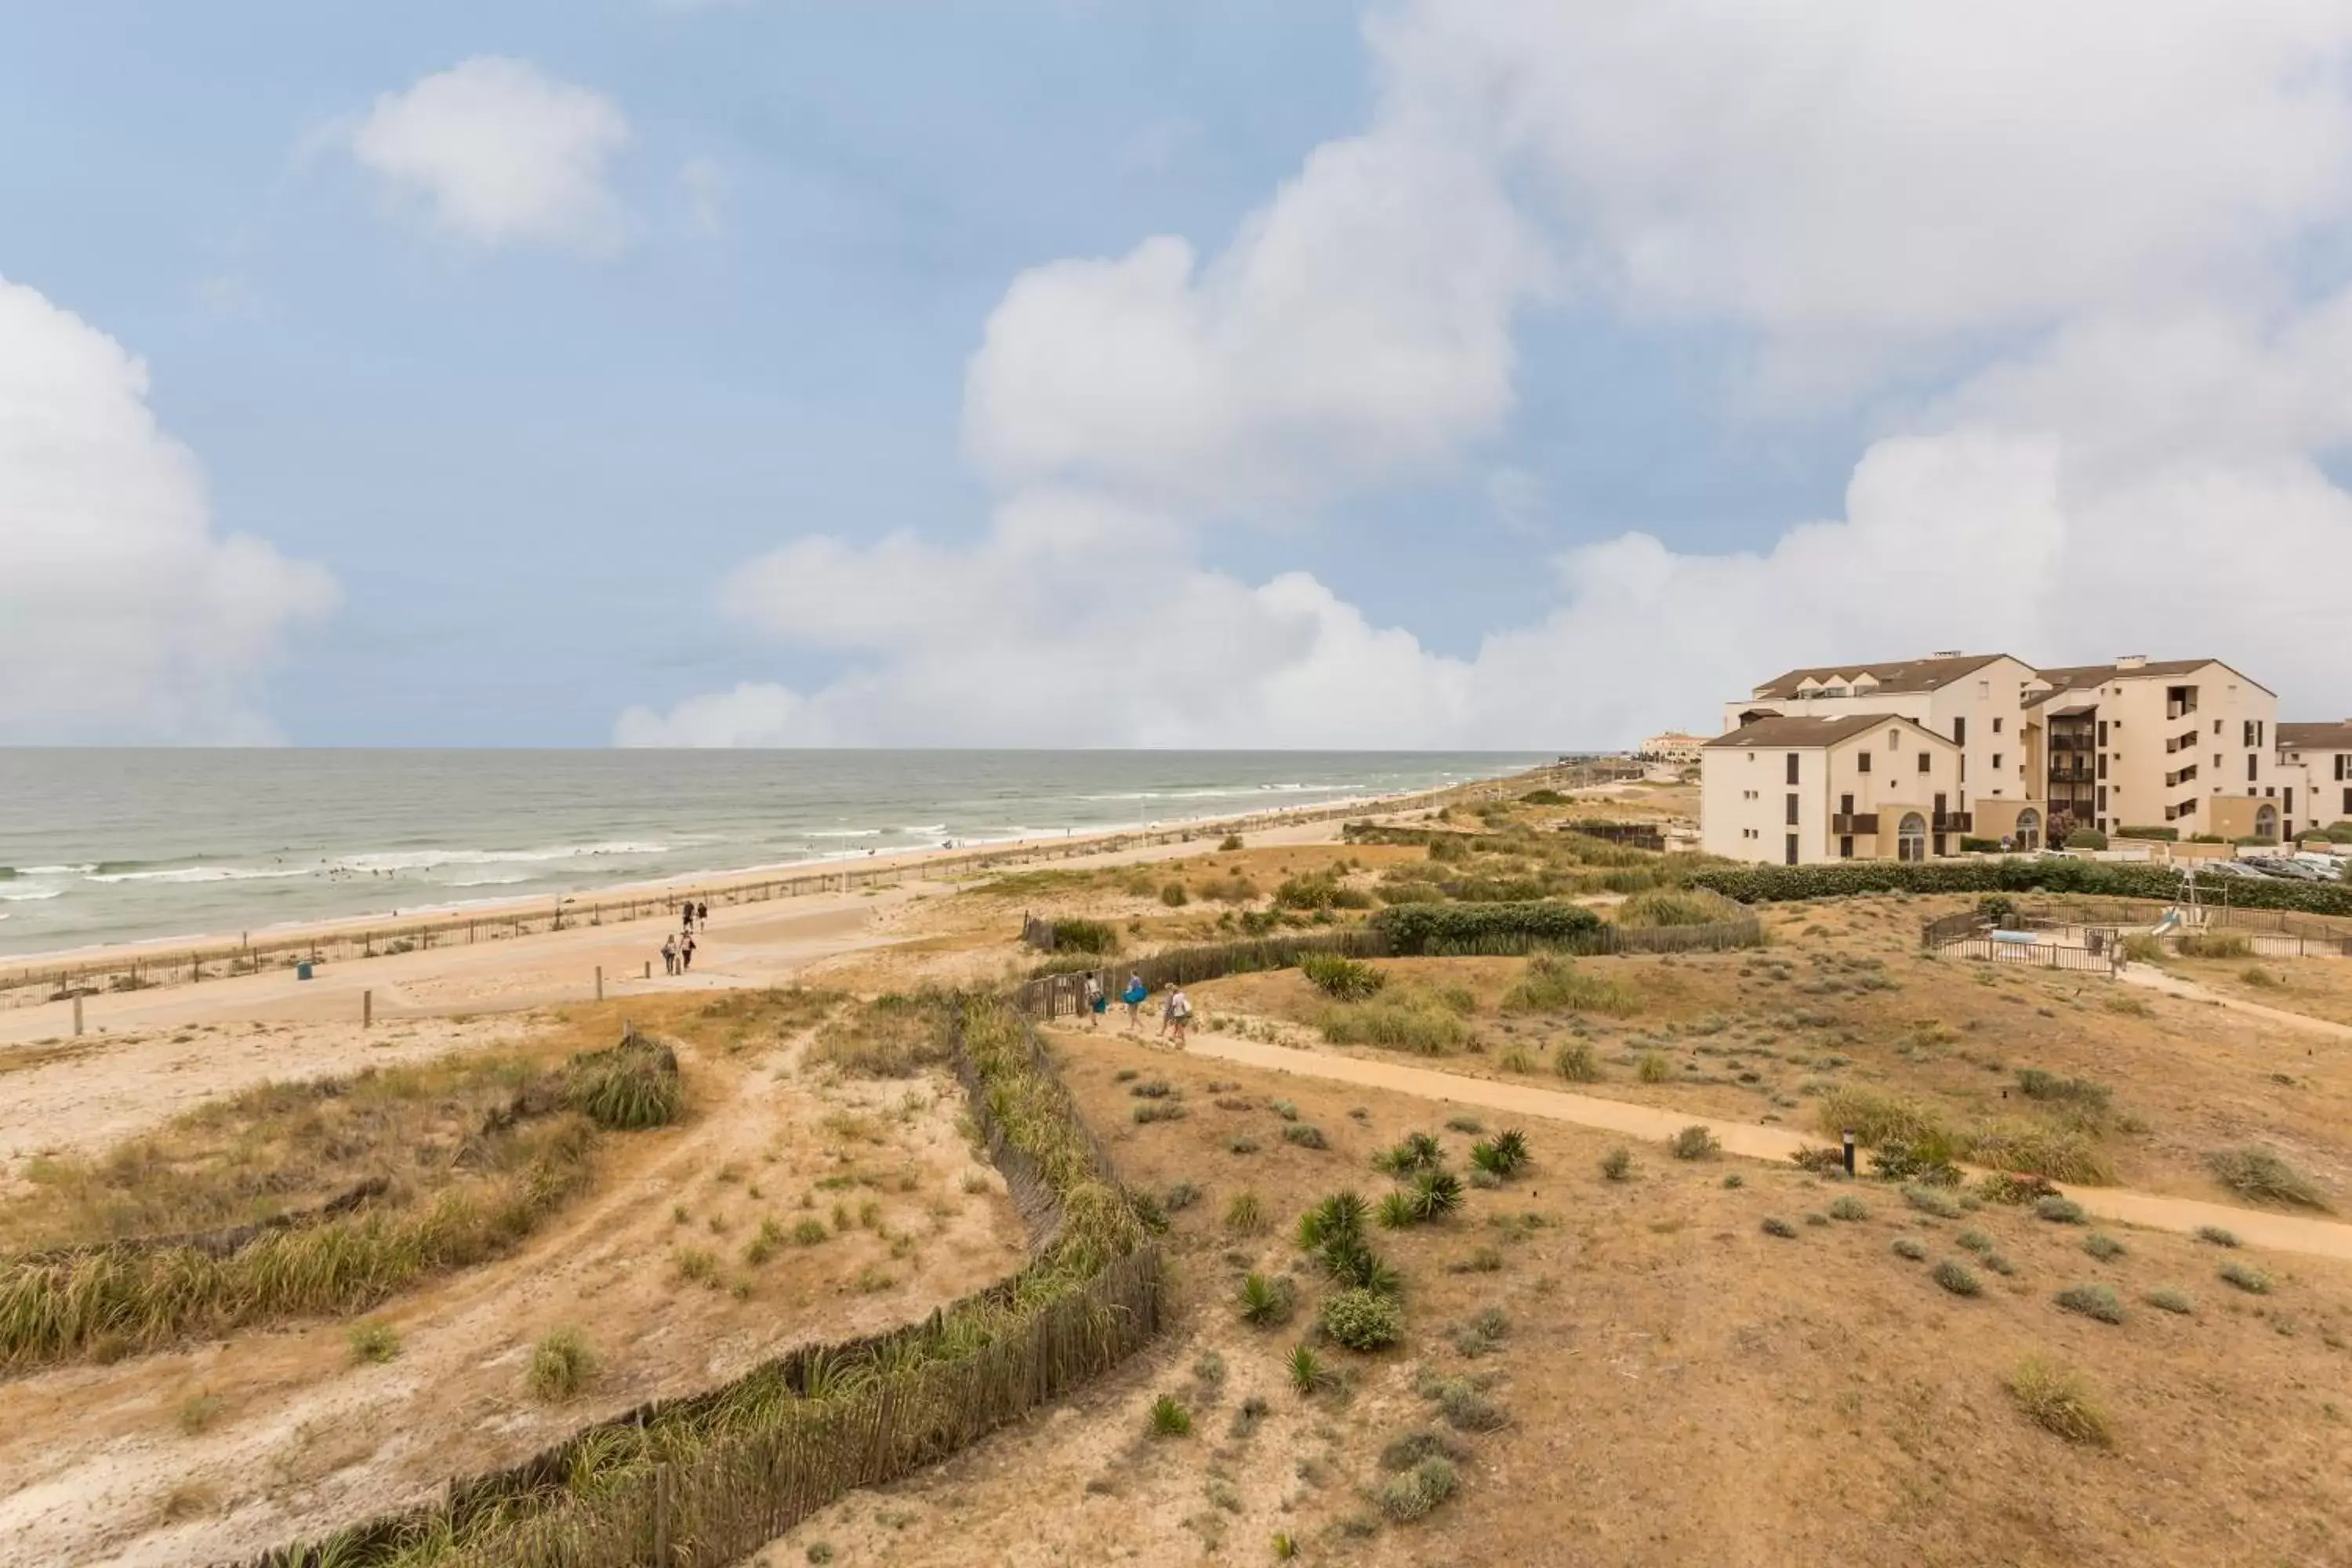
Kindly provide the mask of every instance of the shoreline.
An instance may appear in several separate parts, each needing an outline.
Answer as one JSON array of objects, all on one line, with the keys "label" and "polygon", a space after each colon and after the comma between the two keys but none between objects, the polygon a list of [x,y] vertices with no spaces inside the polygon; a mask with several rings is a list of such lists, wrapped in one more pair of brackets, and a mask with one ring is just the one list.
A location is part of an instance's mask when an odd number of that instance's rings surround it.
[{"label": "shoreline", "polygon": [[1465,791],[1541,778],[1560,769],[1558,763],[1460,781],[1433,788],[1160,822],[1152,826],[1069,829],[1062,834],[945,847],[856,852],[718,871],[698,872],[583,889],[295,921],[239,932],[191,933],[0,956],[0,991],[154,963],[207,962],[313,942],[343,942],[363,937],[394,942],[436,926],[552,921],[577,904],[583,922],[608,902],[636,904],[693,894],[719,896],[780,883],[839,879],[844,889],[950,863],[966,874],[1039,858],[1073,858],[1125,847],[1185,841],[1211,834],[1268,830],[1348,816],[1406,811]]}]

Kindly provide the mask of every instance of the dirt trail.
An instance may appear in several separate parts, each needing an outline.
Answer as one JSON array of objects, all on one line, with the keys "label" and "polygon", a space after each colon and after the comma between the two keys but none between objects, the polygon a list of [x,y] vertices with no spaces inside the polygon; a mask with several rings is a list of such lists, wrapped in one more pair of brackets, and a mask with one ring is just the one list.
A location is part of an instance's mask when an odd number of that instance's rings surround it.
[{"label": "dirt trail", "polygon": [[2352,1026],[2219,994],[2195,982],[2174,976],[2147,963],[2127,964],[2118,973],[2121,981],[2185,999],[2212,1004],[2240,1014],[2343,1040],[2352,1040]]},{"label": "dirt trail", "polygon": [[[1418,1067],[1269,1045],[1232,1036],[1203,1033],[1192,1036],[1189,1052],[1275,1071],[1392,1090],[1434,1100],[1559,1121],[1649,1140],[1663,1140],[1687,1126],[1705,1125],[1730,1154],[1773,1162],[1784,1161],[1803,1144],[1822,1142],[1793,1131]],[[2352,1260],[2352,1224],[2305,1218],[2123,1189],[2083,1187],[2066,1191],[2088,1213],[2097,1218],[2186,1234],[2210,1225],[2230,1229],[2252,1246]]]}]

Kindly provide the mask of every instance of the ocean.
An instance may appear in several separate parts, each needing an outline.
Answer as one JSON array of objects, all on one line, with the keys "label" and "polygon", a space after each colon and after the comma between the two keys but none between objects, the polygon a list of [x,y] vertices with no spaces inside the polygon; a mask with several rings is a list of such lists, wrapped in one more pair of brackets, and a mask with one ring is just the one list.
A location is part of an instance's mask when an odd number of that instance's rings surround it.
[{"label": "ocean", "polygon": [[1518,753],[871,751],[810,752],[152,750],[0,749],[0,954],[18,955],[149,939],[230,934],[328,919],[446,909],[715,873],[1220,816],[1431,787],[1533,767],[1549,757]]}]

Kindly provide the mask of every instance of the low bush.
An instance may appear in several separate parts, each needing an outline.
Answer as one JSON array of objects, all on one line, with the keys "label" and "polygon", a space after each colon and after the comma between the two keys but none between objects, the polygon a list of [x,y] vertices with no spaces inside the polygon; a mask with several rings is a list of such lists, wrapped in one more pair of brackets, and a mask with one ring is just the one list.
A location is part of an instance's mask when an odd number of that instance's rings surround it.
[{"label": "low bush", "polygon": [[1399,1143],[1374,1155],[1372,1161],[1375,1168],[1390,1174],[1406,1175],[1417,1171],[1440,1169],[1445,1162],[1443,1146],[1438,1138],[1424,1132],[1410,1134]]},{"label": "low bush", "polygon": [[2198,1227],[2193,1235],[2198,1241],[2227,1248],[2236,1248],[2241,1245],[2240,1238],[2232,1232],[2221,1227],[2209,1225]]},{"label": "low bush", "polygon": [[1843,1194],[1831,1203],[1827,1211],[1832,1219],[1846,1222],[1861,1222],[1869,1219],[1869,1207],[1860,1199],[1851,1194]]},{"label": "low bush", "polygon": [[2044,1196],[2035,1202],[2034,1210],[2037,1217],[2053,1223],[2076,1225],[2085,1223],[2085,1213],[2078,1203],[2060,1195]]},{"label": "low bush", "polygon": [[1278,886],[1273,900],[1278,908],[1308,911],[1370,909],[1375,901],[1369,892],[1345,885],[1336,868],[1289,879]]},{"label": "low bush", "polygon": [[1382,1512],[1392,1521],[1407,1522],[1424,1517],[1454,1494],[1459,1483],[1454,1465],[1442,1456],[1432,1455],[1419,1461],[1412,1469],[1387,1481],[1378,1489],[1378,1501]]},{"label": "low bush", "polygon": [[[1689,873],[1690,884],[1709,889],[1744,904],[1899,892],[1919,895],[1999,892],[2139,899],[2176,902],[2180,897],[2180,874],[2169,865],[2153,862],[2108,863],[2084,859],[2021,858],[1905,862],[1888,859],[1793,866],[1769,865],[1704,866]],[[2289,910],[2327,915],[2352,915],[2352,885],[2240,878],[2231,883],[2231,900],[2240,907]]]},{"label": "low bush", "polygon": [[2008,1388],[2022,1412],[2035,1424],[2070,1442],[2100,1447],[2112,1447],[2116,1438],[2112,1421],[2078,1374],[2040,1357],[2029,1357],[2008,1378]]},{"label": "low bush", "polygon": [[2108,847],[2107,835],[2093,828],[2081,828],[2067,835],[2063,847],[2069,849],[2093,850],[2105,850]]},{"label": "low bush", "polygon": [[1365,1000],[1381,989],[1388,976],[1368,963],[1332,953],[1310,952],[1302,957],[1299,967],[1304,977],[1319,991],[1337,1001],[1349,1002]]},{"label": "low bush", "polygon": [[1419,988],[1399,987],[1361,1002],[1328,1004],[1320,1012],[1317,1020],[1326,1039],[1332,1044],[1369,1046],[1427,1056],[1449,1055],[1465,1047],[1472,1038],[1472,1029],[1447,999]]},{"label": "low bush", "polygon": [[1318,1318],[1323,1330],[1333,1341],[1352,1351],[1368,1352],[1391,1347],[1402,1336],[1403,1310],[1392,1298],[1372,1289],[1360,1288],[1339,1290],[1325,1301]]},{"label": "low bush", "polygon": [[1337,1379],[1322,1363],[1320,1358],[1307,1346],[1303,1344],[1295,1347],[1286,1359],[1286,1371],[1294,1390],[1303,1396],[1310,1396],[1332,1385]]},{"label": "low bush", "polygon": [[1447,1424],[1457,1430],[1471,1432],[1495,1432],[1507,1424],[1507,1415],[1472,1382],[1463,1378],[1449,1378],[1436,1385],[1433,1394]]},{"label": "low bush", "polygon": [[1799,1235],[1798,1226],[1778,1215],[1768,1215],[1760,1223],[1760,1228],[1767,1235],[1784,1239],[1793,1239]]},{"label": "low bush", "polygon": [[1601,1075],[1596,1054],[1589,1044],[1580,1041],[1564,1042],[1559,1048],[1554,1058],[1555,1070],[1563,1079],[1572,1082],[1588,1083],[1600,1081]]},{"label": "low bush", "polygon": [[1163,905],[1172,908],[1185,907],[1191,900],[1185,886],[1180,881],[1171,880],[1164,884],[1159,890],[1159,899]]},{"label": "low bush", "polygon": [[2029,1100],[2061,1104],[2103,1117],[2110,1108],[2110,1092],[2106,1087],[2090,1079],[2063,1077],[2038,1068],[2022,1068],[2015,1074],[2019,1091]]},{"label": "low bush", "polygon": [[1614,1147],[1606,1152],[1598,1165],[1604,1179],[1613,1182],[1623,1182],[1631,1178],[1633,1167],[1633,1158],[1629,1151],[1622,1147]]},{"label": "low bush", "polygon": [[1118,930],[1109,922],[1089,919],[1074,918],[1055,921],[1052,924],[1055,950],[1058,952],[1105,954],[1116,953],[1121,945]]},{"label": "low bush", "polygon": [[1187,1436],[1191,1434],[1192,1424],[1190,1411],[1171,1394],[1162,1393],[1157,1397],[1150,1407],[1149,1415],[1150,1430],[1153,1436],[1162,1438]]},{"label": "low bush", "polygon": [[1914,1262],[1924,1260],[1927,1256],[1926,1247],[1915,1238],[1907,1237],[1899,1237],[1891,1243],[1891,1250],[1900,1257]]},{"label": "low bush", "polygon": [[1246,1189],[1234,1194],[1228,1203],[1223,1217],[1224,1228],[1237,1235],[1244,1236],[1260,1234],[1266,1228],[1266,1223],[1262,1202],[1255,1191]]},{"label": "low bush", "polygon": [[2124,1317],[2121,1302],[2113,1288],[2105,1284],[2095,1283],[2071,1286],[2057,1293],[2055,1302],[2063,1310],[2110,1324],[2121,1324]]},{"label": "low bush", "polygon": [[1938,1263],[1931,1272],[1931,1277],[1937,1284],[1950,1293],[1964,1297],[1974,1297],[1981,1294],[1981,1285],[1972,1272],[1956,1260],[1948,1259]]},{"label": "low bush", "polygon": [[2183,957],[2221,960],[2242,959],[2252,955],[2251,941],[2244,936],[2231,932],[2192,931],[2183,933],[2178,940],[2179,952]]},{"label": "low bush", "polygon": [[2098,1261],[2110,1262],[2126,1255],[2127,1250],[2123,1243],[2103,1233],[2094,1232],[2084,1238],[2083,1250]]},{"label": "low bush", "polygon": [[1228,833],[1220,842],[1218,847],[1221,852],[1234,852],[1241,850],[1244,847],[1244,841],[1238,833]]},{"label": "low bush", "polygon": [[352,1325],[348,1331],[348,1341],[352,1361],[354,1364],[388,1363],[396,1358],[400,1348],[398,1333],[391,1324],[377,1320]]},{"label": "low bush", "polygon": [[2179,830],[2175,826],[2123,826],[2118,828],[2116,836],[2122,838],[2172,842],[2179,840]]},{"label": "low bush", "polygon": [[569,1079],[569,1101],[601,1128],[620,1131],[643,1130],[669,1124],[683,1104],[683,1088],[676,1056],[669,1047],[641,1040],[577,1058]]},{"label": "low bush", "polygon": [[2218,1272],[2221,1279],[2236,1288],[2250,1294],[2262,1295],[2269,1294],[2272,1283],[2266,1273],[2249,1265],[2232,1260],[2221,1265]]},{"label": "low bush", "polygon": [[1274,1327],[1288,1321],[1295,1306],[1295,1287],[1286,1276],[1270,1276],[1254,1270],[1245,1275],[1238,1292],[1240,1316],[1244,1321],[1257,1327]]},{"label": "low bush", "polygon": [[2238,1194],[2255,1201],[2326,1211],[2330,1207],[2323,1193],[2312,1181],[2283,1159],[2266,1150],[2248,1147],[2214,1152],[2207,1156],[2207,1167],[2218,1182]]},{"label": "low bush", "polygon": [[563,1327],[545,1335],[534,1345],[528,1366],[527,1382],[532,1394],[544,1402],[567,1401],[581,1393],[596,1373],[598,1360],[583,1335],[576,1328]]},{"label": "low bush", "polygon": [[1312,1124],[1298,1122],[1286,1125],[1282,1130],[1282,1136],[1285,1142],[1293,1145],[1315,1151],[1325,1151],[1329,1147],[1328,1140],[1319,1128]]},{"label": "low bush", "polygon": [[1414,903],[1383,909],[1372,917],[1371,928],[1387,941],[1391,952],[1436,955],[1520,952],[1546,946],[1568,945],[1600,931],[1604,922],[1590,910],[1562,901],[1537,901],[1451,904]]},{"label": "low bush", "polygon": [[1911,1184],[1901,1188],[1905,1202],[1914,1209],[1945,1220],[1958,1218],[1963,1211],[1958,1202],[1945,1192],[1932,1186]]},{"label": "low bush", "polygon": [[1735,901],[1705,889],[1664,889],[1630,894],[1612,911],[1615,924],[1624,928],[1651,928],[1724,923],[1742,919],[1748,912]]},{"label": "low bush", "polygon": [[1681,1130],[1666,1141],[1672,1158],[1687,1161],[1711,1158],[1720,1152],[1720,1144],[1709,1129],[1700,1124],[1694,1124]]},{"label": "low bush", "polygon": [[1498,1178],[1508,1179],[1528,1163],[1529,1155],[1525,1134],[1517,1129],[1506,1129],[1490,1140],[1473,1144],[1470,1156],[1475,1167]]},{"label": "low bush", "polygon": [[2143,1299],[2147,1305],[2175,1315],[2190,1315],[2194,1310],[2192,1300],[2183,1291],[2172,1287],[2160,1287],[2147,1292]]},{"label": "low bush", "polygon": [[1528,960],[1520,978],[1505,995],[1501,1006],[1507,1013],[1589,1012],[1625,1017],[1642,1011],[1640,993],[1621,980],[1594,973],[1555,953],[1539,952]]}]

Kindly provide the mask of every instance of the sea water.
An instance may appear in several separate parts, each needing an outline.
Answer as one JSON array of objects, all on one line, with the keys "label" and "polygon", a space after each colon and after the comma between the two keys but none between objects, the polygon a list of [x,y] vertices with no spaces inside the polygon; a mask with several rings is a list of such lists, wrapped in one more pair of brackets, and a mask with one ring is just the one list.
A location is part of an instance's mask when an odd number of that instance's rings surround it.
[{"label": "sea water", "polygon": [[145,750],[0,749],[0,954],[24,954],[154,938],[237,933],[324,919],[446,909],[687,877],[1230,816],[1418,789],[1509,773],[1549,759],[1508,753],[872,751],[818,752]]}]

